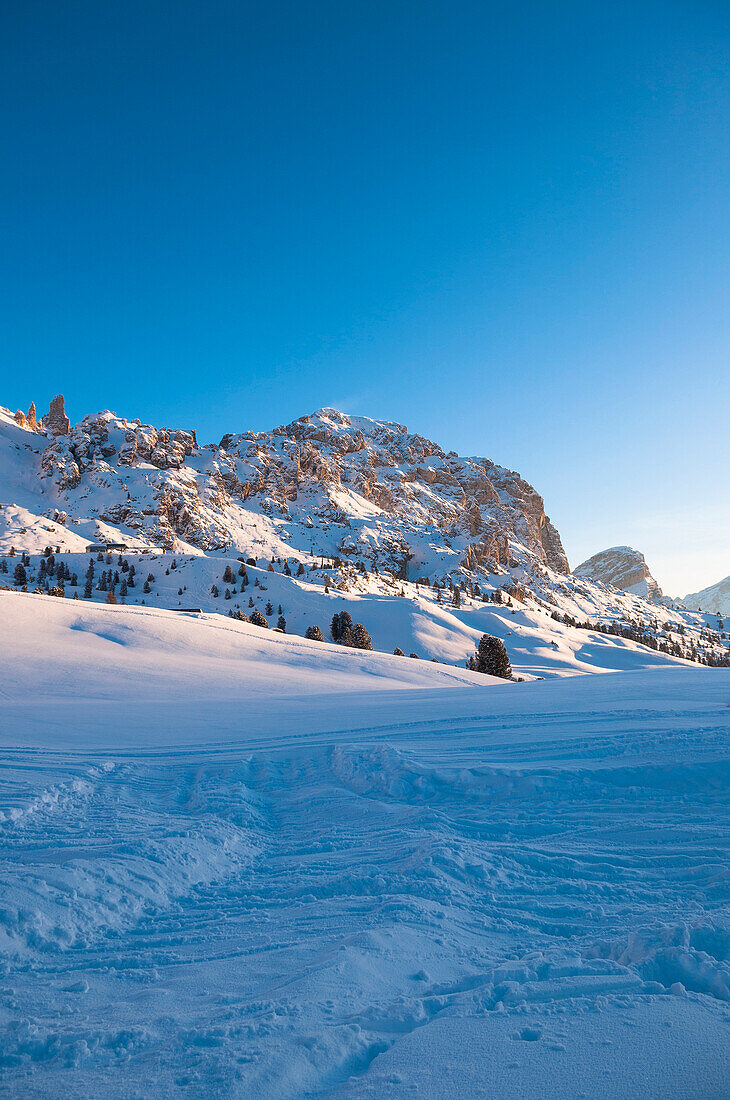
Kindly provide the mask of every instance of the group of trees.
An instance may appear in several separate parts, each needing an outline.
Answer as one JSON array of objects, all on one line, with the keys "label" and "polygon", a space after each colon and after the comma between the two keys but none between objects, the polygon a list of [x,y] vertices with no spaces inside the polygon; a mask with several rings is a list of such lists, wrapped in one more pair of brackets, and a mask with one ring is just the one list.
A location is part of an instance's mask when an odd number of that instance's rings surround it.
[{"label": "group of trees", "polygon": [[346,647],[365,650],[372,650],[373,646],[369,633],[362,623],[357,622],[353,623],[351,616],[347,611],[341,611],[333,616],[330,629],[332,639],[335,643]]},{"label": "group of trees", "polygon": [[[657,635],[643,623],[631,621],[624,623],[611,622],[607,624],[578,620],[566,613],[562,615],[557,611],[553,611],[551,617],[556,621],[575,628],[619,637],[637,642],[655,651],[712,667],[730,667],[730,650],[719,654],[710,649],[698,649],[693,639],[686,645],[671,637],[674,632],[684,641],[686,628],[681,624],[669,624],[660,631],[658,622],[654,620],[653,627]],[[700,638],[711,645],[723,645],[719,635],[708,631],[701,631]],[[658,637],[657,633],[664,633],[664,637]]]},{"label": "group of trees", "polygon": [[[62,560],[57,561],[51,548],[47,547],[40,559],[37,573],[36,592],[65,596],[64,588],[67,583],[72,587],[77,587],[78,583],[77,573],[71,573],[68,564]],[[27,590],[27,585],[33,581],[30,556],[23,551],[20,561],[16,563],[13,572],[13,582],[15,586]],[[0,562],[0,572],[8,573],[8,566],[4,557]]]}]

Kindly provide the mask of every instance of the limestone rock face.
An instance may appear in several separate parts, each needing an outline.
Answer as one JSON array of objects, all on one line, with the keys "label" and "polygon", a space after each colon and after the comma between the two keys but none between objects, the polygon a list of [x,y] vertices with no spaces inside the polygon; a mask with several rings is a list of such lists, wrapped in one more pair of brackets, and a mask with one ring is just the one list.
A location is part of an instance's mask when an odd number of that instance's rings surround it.
[{"label": "limestone rock face", "polygon": [[224,436],[219,447],[236,469],[244,500],[255,494],[269,495],[280,503],[318,494],[326,499],[310,512],[317,511],[322,522],[352,526],[340,496],[354,493],[385,514],[378,524],[387,535],[376,539],[371,530],[358,541],[343,537],[338,551],[344,556],[379,557],[382,564],[389,561],[383,547],[391,543],[390,561],[403,564],[403,545],[415,552],[424,530],[433,529],[436,537],[452,539],[451,551],[461,544],[460,564],[470,569],[505,566],[511,562],[510,539],[518,542],[541,562],[562,573],[568,573],[568,562],[558,533],[546,515],[542,498],[524,479],[484,458],[463,458],[396,423],[348,416],[334,409],[324,409],[269,432]]},{"label": "limestone rock face", "polygon": [[15,414],[15,419],[18,424],[25,429],[37,432],[42,429],[42,423],[37,421],[35,403],[32,401],[26,415],[19,408]]},{"label": "limestone rock face", "polygon": [[660,602],[663,597],[661,589],[651,574],[643,554],[629,546],[617,546],[598,553],[577,567],[574,571],[575,576],[609,585],[619,590],[641,596],[655,602]]},{"label": "limestone rock face", "polygon": [[51,402],[49,412],[44,418],[44,425],[51,434],[55,436],[67,435],[71,427],[70,421],[65,412],[63,395],[56,395]]},{"label": "limestone rock face", "polygon": [[234,547],[258,557],[263,544],[282,553],[335,557],[365,564],[404,577],[430,575],[434,580],[462,570],[474,574],[503,571],[516,565],[547,566],[560,573],[568,573],[568,563],[557,531],[546,515],[542,497],[520,475],[483,458],[463,458],[399,424],[346,415],[328,408],[267,431],[225,435],[218,445],[199,446],[194,431],[160,428],[121,418],[108,410],[87,417],[69,430],[61,397],[55,399],[45,425],[53,436],[39,458],[46,492],[57,494],[70,518],[81,512],[116,528],[167,545],[178,541],[205,551]]}]

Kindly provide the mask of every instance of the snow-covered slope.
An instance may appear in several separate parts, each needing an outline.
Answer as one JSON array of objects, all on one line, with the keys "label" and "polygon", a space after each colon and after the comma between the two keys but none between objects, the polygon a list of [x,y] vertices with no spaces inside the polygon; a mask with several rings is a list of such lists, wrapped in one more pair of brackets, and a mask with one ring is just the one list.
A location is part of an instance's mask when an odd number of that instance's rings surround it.
[{"label": "snow-covered slope", "polygon": [[[172,608],[190,606],[242,616],[258,610],[275,626],[281,614],[291,634],[317,624],[326,636],[333,613],[346,610],[369,631],[376,649],[409,653],[462,666],[485,631],[505,640],[515,673],[527,677],[644,667],[680,660],[727,661],[729,644],[715,616],[659,605],[632,591],[618,592],[606,582],[570,576],[558,534],[545,515],[542,499],[521,477],[485,459],[460,458],[398,425],[324,410],[267,433],[225,436],[220,445],[200,447],[193,431],[158,429],[101,412],[68,429],[61,398],[41,424],[0,411],[0,556],[0,583],[31,591],[55,588],[68,596],[103,602],[112,588],[121,603]],[[113,541],[128,547],[121,554],[87,555],[88,544]],[[21,552],[27,553],[26,581],[16,582],[15,569]],[[85,585],[90,563],[95,571],[90,586]],[[130,566],[136,570],[136,582],[127,584]]]},{"label": "snow-covered slope", "polygon": [[659,602],[662,598],[662,592],[658,584],[651,574],[643,554],[634,548],[627,546],[617,546],[597,553],[574,569],[576,576],[601,583],[643,597],[652,602]]},{"label": "snow-covered slope", "polygon": [[682,602],[688,607],[698,609],[708,609],[730,617],[730,575],[722,580],[698,592],[688,594]]},{"label": "snow-covered slope", "polygon": [[726,1096],[730,1065],[730,671],[687,666],[498,686],[464,671],[287,638],[216,616],[200,620],[165,611],[0,592],[0,763],[0,936],[4,970],[0,1003],[0,1093],[15,1097],[395,1097],[712,1097]]}]

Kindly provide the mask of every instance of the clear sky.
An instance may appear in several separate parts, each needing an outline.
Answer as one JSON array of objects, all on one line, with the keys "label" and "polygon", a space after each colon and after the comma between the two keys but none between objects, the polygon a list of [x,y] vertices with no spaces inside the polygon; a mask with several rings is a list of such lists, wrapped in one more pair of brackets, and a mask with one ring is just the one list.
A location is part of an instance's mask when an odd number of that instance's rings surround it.
[{"label": "clear sky", "polygon": [[519,471],[542,492],[573,564],[609,545],[630,543],[643,550],[664,590],[679,595],[730,574],[730,64],[730,4],[725,0],[504,3],[379,0],[246,3],[242,0],[4,0],[0,40],[1,404],[45,409],[52,394],[63,390],[72,420],[103,407],[156,424],[197,427],[200,439],[217,440],[226,430],[269,427],[325,405],[402,422],[463,454],[483,454]]}]

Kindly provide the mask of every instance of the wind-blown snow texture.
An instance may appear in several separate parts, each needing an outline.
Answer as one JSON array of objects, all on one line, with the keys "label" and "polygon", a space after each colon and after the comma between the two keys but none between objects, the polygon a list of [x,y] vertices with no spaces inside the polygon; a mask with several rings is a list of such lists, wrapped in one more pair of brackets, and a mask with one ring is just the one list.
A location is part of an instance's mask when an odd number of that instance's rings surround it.
[{"label": "wind-blown snow texture", "polygon": [[1,1094],[8,1096],[329,1096],[726,1097],[730,1053],[730,672],[686,666],[502,685],[467,671],[280,636],[228,620],[0,592],[0,730],[3,770],[0,790]]}]

